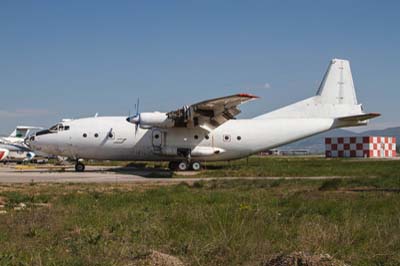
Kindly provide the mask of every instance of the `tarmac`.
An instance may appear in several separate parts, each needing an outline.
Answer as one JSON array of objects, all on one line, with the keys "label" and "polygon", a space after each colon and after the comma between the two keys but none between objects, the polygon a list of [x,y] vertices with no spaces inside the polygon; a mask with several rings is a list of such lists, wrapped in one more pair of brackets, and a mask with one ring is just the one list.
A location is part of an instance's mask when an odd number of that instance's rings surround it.
[{"label": "tarmac", "polygon": [[251,180],[256,179],[269,179],[273,180],[280,179],[318,179],[343,178],[341,177],[328,177],[324,176],[310,177],[221,177],[214,178],[196,177],[196,172],[189,172],[179,173],[184,177],[172,177],[173,172],[167,170],[161,169],[145,168],[141,169],[130,167],[89,166],[86,166],[86,172],[75,172],[72,166],[55,166],[47,165],[41,166],[5,165],[0,167],[0,184],[15,183],[172,183],[186,182],[190,183],[202,180],[207,181],[217,179],[222,180],[247,179]]}]

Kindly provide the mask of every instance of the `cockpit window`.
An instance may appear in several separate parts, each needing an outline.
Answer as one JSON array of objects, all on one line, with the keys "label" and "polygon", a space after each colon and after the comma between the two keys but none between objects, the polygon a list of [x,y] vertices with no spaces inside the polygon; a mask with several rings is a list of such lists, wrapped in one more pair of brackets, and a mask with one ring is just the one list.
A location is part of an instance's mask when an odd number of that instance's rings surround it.
[{"label": "cockpit window", "polygon": [[60,132],[58,131],[65,131],[70,129],[70,127],[69,125],[65,125],[61,123],[59,123],[55,125],[46,130],[37,131],[36,136],[47,134]]},{"label": "cockpit window", "polygon": [[26,137],[28,129],[27,131],[27,129],[23,129],[17,128],[16,131],[16,136],[17,138],[21,138]]},{"label": "cockpit window", "polygon": [[54,133],[58,132],[59,126],[61,124],[57,124],[49,128],[49,131],[53,133]]},{"label": "cockpit window", "polygon": [[68,130],[71,128],[67,125],[64,126],[62,123],[59,123],[49,128],[49,131],[52,133],[56,133],[60,131]]}]

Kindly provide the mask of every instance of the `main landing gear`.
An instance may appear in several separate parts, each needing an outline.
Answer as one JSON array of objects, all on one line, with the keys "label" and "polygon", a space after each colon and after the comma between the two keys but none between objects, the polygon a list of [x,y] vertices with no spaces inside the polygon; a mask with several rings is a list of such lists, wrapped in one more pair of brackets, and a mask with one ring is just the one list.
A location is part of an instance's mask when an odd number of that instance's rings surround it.
[{"label": "main landing gear", "polygon": [[82,162],[78,161],[77,161],[75,165],[75,171],[78,172],[84,172],[85,170],[85,166]]},{"label": "main landing gear", "polygon": [[169,169],[170,169],[174,171],[185,171],[190,170],[197,171],[201,170],[202,166],[200,162],[198,161],[193,161],[189,163],[190,162],[183,160],[185,161],[173,161],[169,163]]}]

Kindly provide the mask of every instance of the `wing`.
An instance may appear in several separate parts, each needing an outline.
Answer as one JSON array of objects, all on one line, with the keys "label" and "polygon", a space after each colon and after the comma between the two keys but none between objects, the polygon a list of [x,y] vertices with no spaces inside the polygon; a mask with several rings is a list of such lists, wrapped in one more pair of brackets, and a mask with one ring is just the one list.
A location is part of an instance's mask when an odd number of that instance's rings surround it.
[{"label": "wing", "polygon": [[167,113],[168,118],[173,119],[176,127],[194,127],[199,126],[208,130],[217,127],[222,124],[231,119],[235,119],[235,116],[242,112],[238,109],[238,105],[255,99],[260,97],[248,94],[236,94],[231,96],[221,97],[200,102],[189,106],[185,106],[175,111]]}]

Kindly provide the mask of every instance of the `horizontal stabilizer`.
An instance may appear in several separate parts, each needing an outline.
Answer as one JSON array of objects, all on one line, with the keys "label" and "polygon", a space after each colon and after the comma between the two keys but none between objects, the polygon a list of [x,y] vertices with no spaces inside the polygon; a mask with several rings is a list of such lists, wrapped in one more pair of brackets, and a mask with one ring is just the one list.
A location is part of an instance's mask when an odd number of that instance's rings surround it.
[{"label": "horizontal stabilizer", "polygon": [[370,119],[375,118],[380,116],[382,114],[376,113],[367,113],[369,114],[364,114],[358,115],[348,116],[337,118],[337,120],[345,122],[363,122]]}]

